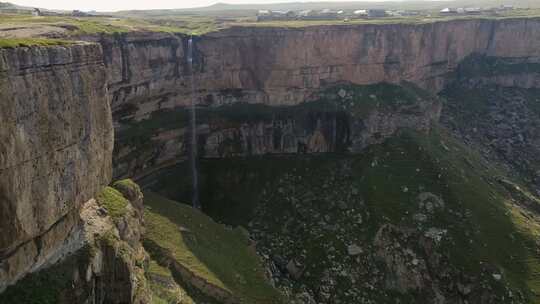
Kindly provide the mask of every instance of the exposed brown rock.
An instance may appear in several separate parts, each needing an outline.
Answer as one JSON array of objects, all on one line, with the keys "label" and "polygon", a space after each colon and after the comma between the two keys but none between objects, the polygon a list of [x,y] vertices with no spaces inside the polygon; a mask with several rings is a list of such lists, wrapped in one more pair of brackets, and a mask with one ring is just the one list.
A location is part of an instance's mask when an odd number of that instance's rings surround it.
[{"label": "exposed brown rock", "polygon": [[106,87],[106,73],[102,60],[101,46],[94,44],[78,44],[67,46],[0,49],[0,143],[0,232],[0,290],[19,279],[26,273],[37,269],[50,260],[57,258],[57,250],[76,223],[81,205],[93,197],[100,188],[109,182],[111,175],[111,153],[113,145],[112,123]]}]

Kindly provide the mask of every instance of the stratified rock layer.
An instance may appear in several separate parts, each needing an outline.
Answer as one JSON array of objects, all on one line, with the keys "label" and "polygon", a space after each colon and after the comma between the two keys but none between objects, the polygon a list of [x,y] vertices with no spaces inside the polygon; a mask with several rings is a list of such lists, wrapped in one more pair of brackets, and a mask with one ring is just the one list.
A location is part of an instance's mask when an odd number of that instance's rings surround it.
[{"label": "stratified rock layer", "polygon": [[36,270],[60,256],[58,251],[66,236],[78,221],[79,206],[93,197],[101,187],[111,180],[111,155],[113,144],[113,134],[111,114],[106,86],[106,71],[102,61],[101,47],[96,44],[76,44],[67,46],[0,49],[0,143],[0,232],[0,291],[22,277],[25,273]]},{"label": "stratified rock layer", "polygon": [[[292,28],[237,27],[205,35],[195,39],[194,63],[196,68],[195,83],[200,103],[216,105],[240,101],[273,105],[293,105],[304,101],[320,88],[332,83],[347,82],[358,84],[371,84],[381,82],[397,83],[407,81],[435,92],[443,88],[449,79],[449,72],[454,71],[461,61],[471,54],[480,54],[493,57],[522,58],[538,62],[540,54],[540,19],[524,19],[486,20],[462,20],[421,24],[400,24],[317,26],[296,29]],[[187,37],[153,33],[130,33],[119,37],[85,38],[99,41],[103,45],[106,65],[110,76],[110,87],[115,113],[125,104],[132,103],[137,109],[135,117],[142,118],[155,110],[190,104],[191,95],[186,55]]]},{"label": "stratified rock layer", "polygon": [[[116,133],[135,131],[139,123],[169,110],[186,107],[194,99],[202,107],[213,107],[241,102],[271,106],[292,106],[313,100],[322,90],[340,83],[363,85],[384,82],[398,84],[405,81],[432,92],[438,92],[454,79],[460,63],[471,56],[481,55],[490,58],[503,58],[523,64],[534,64],[540,62],[540,19],[534,18],[492,20],[479,19],[413,24],[379,24],[319,26],[300,28],[258,27],[236,27],[194,38],[194,61],[195,75],[189,75],[187,67],[187,36],[152,33],[130,33],[119,36],[85,37],[103,44],[104,60],[110,76],[109,83]],[[186,130],[182,128],[153,133],[152,149],[139,149],[138,160],[119,160],[135,149],[131,138],[118,137],[115,155],[115,175],[127,176],[141,173],[177,160],[184,155],[185,146],[183,136]],[[509,73],[489,76],[485,79],[502,85],[537,87],[540,83],[539,72],[514,70]],[[231,129],[222,128],[210,130],[210,138],[214,142],[230,138]],[[248,132],[259,133],[260,127],[251,125]],[[195,92],[191,90],[190,81],[193,76]],[[206,134],[208,129],[203,125],[200,129]],[[293,148],[281,152],[299,151]],[[233,132],[240,133],[240,127]]]}]

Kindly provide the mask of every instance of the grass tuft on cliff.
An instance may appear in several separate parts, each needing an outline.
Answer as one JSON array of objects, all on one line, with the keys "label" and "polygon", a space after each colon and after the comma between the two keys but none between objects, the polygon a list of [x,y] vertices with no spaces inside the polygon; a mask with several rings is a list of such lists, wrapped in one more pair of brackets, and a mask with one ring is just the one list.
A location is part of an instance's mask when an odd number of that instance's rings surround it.
[{"label": "grass tuft on cliff", "polygon": [[124,197],[125,198],[133,203],[134,202],[138,200],[142,199],[142,192],[138,184],[136,184],[133,180],[129,179],[123,179],[117,181],[112,184],[112,187],[120,192]]},{"label": "grass tuft on cliff", "polygon": [[107,186],[98,194],[96,198],[99,205],[106,209],[111,217],[116,218],[122,217],[126,214],[127,210],[126,208],[129,202],[119,191],[111,187]]},{"label": "grass tuft on cliff", "polygon": [[186,268],[196,276],[221,289],[229,292],[242,303],[256,304],[261,303],[280,303],[279,294],[266,281],[261,263],[253,248],[249,247],[247,237],[238,229],[229,229],[222,225],[217,223],[201,212],[186,205],[166,199],[149,191],[145,196],[145,215],[146,231],[144,244],[152,257],[159,261],[166,260]]},{"label": "grass tuft on cliff", "polygon": [[140,189],[139,185],[135,183],[132,179],[124,179],[116,181],[113,183],[113,187],[117,189],[119,188],[123,188],[128,189],[132,191],[140,191]]}]

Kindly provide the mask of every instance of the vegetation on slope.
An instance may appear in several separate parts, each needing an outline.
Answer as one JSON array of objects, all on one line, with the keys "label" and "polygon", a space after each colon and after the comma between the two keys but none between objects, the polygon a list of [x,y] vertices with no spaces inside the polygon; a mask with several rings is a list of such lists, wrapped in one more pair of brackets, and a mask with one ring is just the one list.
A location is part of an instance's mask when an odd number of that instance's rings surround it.
[{"label": "vegetation on slope", "polygon": [[205,17],[193,17],[189,16],[164,20],[158,19],[128,18],[94,17],[49,16],[35,17],[24,15],[0,15],[0,26],[11,26],[14,28],[22,26],[27,26],[29,31],[34,27],[47,26],[57,28],[58,31],[65,32],[66,36],[75,36],[100,33],[109,34],[117,34],[136,31],[146,31],[176,33],[181,33],[195,35],[199,35],[217,30],[219,26],[213,18]]},{"label": "vegetation on slope", "polygon": [[[250,10],[241,10],[234,13],[227,11],[197,11],[186,12],[174,10],[129,11],[115,13],[113,17],[96,15],[91,17],[57,16],[44,16],[34,17],[29,15],[5,14],[0,14],[0,27],[5,27],[12,31],[18,27],[24,27],[26,32],[31,32],[33,27],[48,27],[57,35],[59,31],[67,36],[75,36],[100,33],[109,34],[117,34],[136,31],[145,31],[175,33],[179,33],[191,35],[201,35],[235,26],[254,27],[271,27],[298,28],[327,25],[337,26],[344,25],[377,24],[421,24],[454,20],[525,18],[535,18],[540,16],[540,9],[518,9],[493,15],[472,16],[468,15],[452,16],[442,16],[438,14],[438,10],[432,11],[424,10],[425,16],[410,16],[341,20],[289,20],[256,22],[256,11]],[[43,33],[24,37],[46,36]],[[33,39],[27,37],[26,45]],[[9,30],[2,35],[9,35]]]},{"label": "vegetation on slope", "polygon": [[134,182],[133,180],[129,179],[124,179],[116,181],[113,183],[113,187],[118,190],[133,192],[137,192],[140,191],[139,185]]},{"label": "vegetation on slope", "polygon": [[238,26],[257,27],[272,27],[295,28],[302,28],[316,26],[324,26],[328,25],[337,26],[358,25],[367,24],[405,24],[426,24],[456,20],[488,20],[493,19],[497,20],[515,18],[538,18],[540,15],[540,10],[516,10],[510,14],[496,15],[491,16],[487,15],[480,16],[476,15],[462,15],[448,16],[438,15],[437,12],[432,12],[435,14],[428,16],[413,16],[391,17],[380,18],[358,19],[354,19],[346,21],[342,20],[287,20],[283,21],[279,20],[273,21],[251,22],[245,22],[234,24]]},{"label": "vegetation on slope", "polygon": [[56,39],[34,38],[8,38],[6,39],[0,38],[0,48],[12,48],[19,47],[42,46],[48,46],[69,45],[74,43],[71,41]]},{"label": "vegetation on slope", "polygon": [[[263,269],[260,261],[253,249],[249,245],[247,238],[238,228],[233,230],[217,223],[201,212],[183,204],[168,200],[154,193],[145,193],[145,221],[146,225],[145,246],[152,256],[158,261],[165,261],[165,264],[176,263],[186,268],[196,276],[221,289],[229,292],[242,303],[276,303],[280,302],[278,293],[266,282]],[[191,282],[182,282],[187,285]]]},{"label": "vegetation on slope", "polygon": [[113,218],[119,218],[125,215],[127,211],[126,207],[129,203],[127,199],[117,190],[113,187],[107,186],[98,194],[96,198],[99,205],[103,206],[107,210],[109,215]]},{"label": "vegetation on slope", "polygon": [[196,303],[186,291],[176,283],[170,270],[166,267],[159,265],[155,260],[151,260],[145,274],[149,282],[152,293],[152,304],[194,304]]},{"label": "vegetation on slope", "polygon": [[[336,277],[338,298],[344,301],[357,300],[361,298],[384,302],[392,298],[400,298],[405,301],[426,301],[430,296],[429,292],[394,291],[375,279],[381,275],[381,266],[375,262],[377,233],[387,224],[413,231],[404,246],[410,247],[420,261],[428,261],[438,255],[444,263],[435,265],[429,274],[450,295],[458,291],[447,289],[439,275],[445,274],[450,281],[466,284],[462,277],[474,278],[471,284],[473,292],[467,296],[473,301],[486,291],[501,302],[512,301],[508,296],[511,290],[515,301],[537,302],[540,281],[537,275],[540,264],[533,235],[526,227],[533,227],[534,218],[523,216],[523,209],[495,179],[501,174],[498,170],[455,140],[442,129],[429,135],[406,132],[379,145],[370,147],[360,155],[341,155],[232,159],[225,162],[205,160],[201,162],[201,198],[208,213],[229,223],[249,225],[258,243],[258,249],[274,263],[279,265],[279,260],[294,261],[304,268],[300,280],[290,278],[287,270],[275,278],[279,285],[299,292],[305,288],[317,291],[328,269],[342,269],[346,270],[344,278],[337,272]],[[166,195],[187,196],[177,188],[183,178],[169,170],[158,183]],[[365,251],[359,258],[368,267],[365,273],[357,273],[358,266],[346,251],[349,244],[359,244]],[[430,193],[444,202],[440,208],[431,203],[429,208],[418,199],[424,193]],[[425,239],[427,235],[439,240],[429,254],[419,240]],[[371,289],[358,284],[373,283]],[[190,182],[184,177],[185,186]]]}]

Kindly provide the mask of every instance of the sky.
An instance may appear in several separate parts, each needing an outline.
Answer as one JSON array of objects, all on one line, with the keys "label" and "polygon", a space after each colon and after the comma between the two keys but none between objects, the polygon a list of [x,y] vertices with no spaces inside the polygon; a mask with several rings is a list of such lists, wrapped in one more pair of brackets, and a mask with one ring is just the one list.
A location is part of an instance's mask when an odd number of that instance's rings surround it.
[{"label": "sky", "polygon": [[[113,11],[118,10],[145,9],[161,9],[184,8],[199,7],[211,5],[217,2],[224,2],[234,4],[268,3],[283,2],[301,2],[298,0],[228,0],[224,1],[214,0],[1,0],[1,1],[14,3],[19,5],[52,9],[60,9],[71,10],[75,9],[82,10]],[[327,1],[344,1],[342,0],[324,0]]]}]

